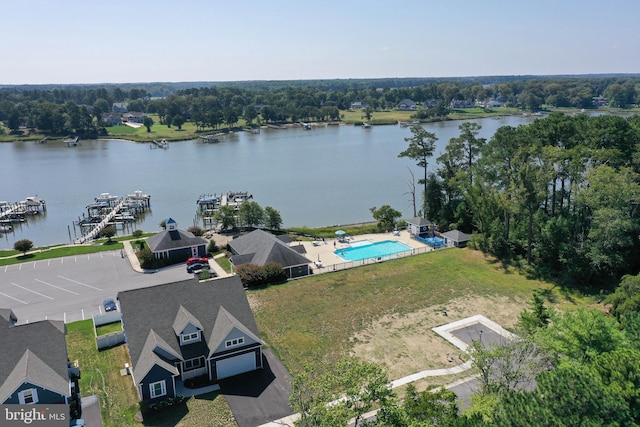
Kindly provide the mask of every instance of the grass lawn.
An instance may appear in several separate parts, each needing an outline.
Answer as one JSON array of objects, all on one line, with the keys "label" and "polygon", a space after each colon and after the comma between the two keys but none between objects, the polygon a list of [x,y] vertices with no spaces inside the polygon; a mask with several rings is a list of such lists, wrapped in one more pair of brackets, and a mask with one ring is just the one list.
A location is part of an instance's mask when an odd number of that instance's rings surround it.
[{"label": "grass lawn", "polygon": [[97,245],[83,245],[57,246],[38,248],[34,249],[25,255],[19,255],[19,251],[7,250],[0,251],[0,266],[56,258],[85,254],[116,250],[122,249],[124,247],[122,243],[113,239],[111,243],[102,242],[96,241]]},{"label": "grass lawn", "polygon": [[96,332],[98,336],[106,335],[112,333],[116,332],[120,332],[122,330],[122,326],[121,322],[117,321],[119,322],[114,322],[102,325],[96,327]]},{"label": "grass lawn", "polygon": [[133,425],[197,427],[201,426],[238,427],[227,403],[223,396],[216,393],[186,399],[182,404],[156,412],[151,411],[145,415],[143,423],[136,421],[134,417],[139,412],[138,395],[131,376],[121,376],[120,371],[130,360],[125,344],[101,351],[96,350],[92,320],[86,320],[67,324],[67,343],[68,353],[71,360],[79,360],[81,372],[80,388],[83,396],[95,394],[100,398],[104,427],[128,427]]},{"label": "grass lawn", "polygon": [[[265,289],[247,292],[264,341],[273,347],[289,370],[294,373],[307,363],[331,363],[354,348],[353,336],[385,316],[391,315],[400,317],[436,306],[446,307],[450,301],[463,298],[490,300],[516,301],[526,308],[535,289],[550,290],[556,303],[564,303],[568,300],[553,289],[552,284],[530,279],[514,270],[488,259],[480,252],[469,249],[450,249],[337,272],[308,277]],[[585,303],[579,296],[572,296],[573,304]],[[483,313],[491,318],[491,313]]]}]

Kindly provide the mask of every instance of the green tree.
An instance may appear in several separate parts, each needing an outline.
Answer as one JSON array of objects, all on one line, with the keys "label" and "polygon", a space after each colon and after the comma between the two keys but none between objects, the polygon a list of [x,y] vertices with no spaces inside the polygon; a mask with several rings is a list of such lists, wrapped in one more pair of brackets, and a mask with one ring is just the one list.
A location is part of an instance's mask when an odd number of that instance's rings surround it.
[{"label": "green tree", "polygon": [[111,243],[113,241],[111,240],[116,234],[116,228],[112,225],[108,225],[101,230],[99,234],[102,237],[106,237],[107,239],[107,243]]},{"label": "green tree", "polygon": [[[397,156],[401,158],[405,157],[416,161],[416,165],[424,170],[424,177],[417,182],[424,185],[423,195],[427,194],[427,179],[428,175],[427,171],[428,163],[428,159],[433,155],[435,148],[435,144],[438,139],[434,133],[427,132],[421,125],[415,125],[410,128],[412,136],[404,139],[409,145],[406,150],[403,151]],[[423,211],[425,215],[431,214],[426,209],[425,203],[423,200]]]},{"label": "green tree", "polygon": [[442,387],[436,390],[428,390],[418,393],[413,382],[407,388],[405,397],[402,406],[409,419],[414,421],[423,422],[430,426],[453,426],[458,418],[458,407],[456,403],[457,397],[455,393]]},{"label": "green tree", "polygon": [[18,251],[23,253],[25,256],[27,252],[33,248],[33,243],[31,240],[27,239],[22,239],[15,242],[13,248],[14,246],[14,250]]},{"label": "green tree", "polygon": [[221,207],[215,212],[214,217],[217,223],[221,226],[222,230],[226,230],[231,229],[237,227],[237,220],[236,213],[234,207],[229,205],[226,205]]},{"label": "green tree", "polygon": [[529,334],[533,334],[537,329],[546,327],[550,321],[550,311],[544,304],[544,298],[541,292],[535,291],[532,296],[532,300],[530,304],[530,310],[524,310],[520,313],[519,320],[519,325],[523,330]]},{"label": "green tree", "polygon": [[388,205],[384,205],[379,208],[375,207],[370,208],[373,217],[378,223],[378,228],[381,230],[391,231],[391,230],[395,229],[396,221],[403,216],[399,211],[392,208]]},{"label": "green tree", "polygon": [[146,128],[148,133],[152,132],[151,131],[151,127],[153,124],[153,119],[149,116],[145,116],[143,120],[143,124]]},{"label": "green tree", "polygon": [[274,230],[278,230],[282,227],[283,221],[279,211],[272,207],[268,206],[264,208],[264,223],[267,228]]},{"label": "green tree", "polygon": [[613,293],[607,296],[605,303],[613,305],[612,306],[611,312],[619,319],[628,312],[640,312],[640,275],[625,275]]},{"label": "green tree", "polygon": [[173,116],[172,117],[172,122],[171,120],[172,125],[174,125],[178,127],[178,130],[181,130],[182,126],[185,122],[186,121],[182,115],[181,114],[177,114]]},{"label": "green tree", "polygon": [[263,224],[264,220],[264,212],[261,206],[257,202],[253,201],[246,201],[240,205],[239,210],[239,221],[243,226],[248,227],[257,227]]}]

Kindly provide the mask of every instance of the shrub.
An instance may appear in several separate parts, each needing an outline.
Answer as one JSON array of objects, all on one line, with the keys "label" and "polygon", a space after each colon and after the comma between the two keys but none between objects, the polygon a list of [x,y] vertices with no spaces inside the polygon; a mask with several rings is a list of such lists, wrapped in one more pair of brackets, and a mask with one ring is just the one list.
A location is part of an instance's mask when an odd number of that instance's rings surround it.
[{"label": "shrub", "polygon": [[187,231],[191,233],[195,236],[201,236],[204,234],[204,230],[201,227],[197,226],[192,226],[188,228],[187,227]]},{"label": "shrub", "polygon": [[134,232],[133,230],[132,236],[138,240],[143,235],[143,231],[138,229],[137,228]]},{"label": "shrub", "polygon": [[210,253],[214,253],[218,251],[219,249],[216,244],[214,240],[210,240],[207,247],[207,252]]},{"label": "shrub", "polygon": [[153,268],[154,264],[154,257],[149,247],[146,247],[138,251],[137,255],[140,262],[141,267],[144,268]]},{"label": "shrub", "polygon": [[25,253],[33,248],[33,243],[31,240],[27,239],[23,239],[16,241],[14,244],[14,250],[16,250],[23,253],[23,255],[27,255]]},{"label": "shrub", "polygon": [[237,272],[242,282],[244,287],[249,288],[261,287],[284,282],[287,278],[286,274],[283,268],[280,264],[273,263],[267,264],[261,267],[254,264],[247,263],[241,265],[237,268]]}]

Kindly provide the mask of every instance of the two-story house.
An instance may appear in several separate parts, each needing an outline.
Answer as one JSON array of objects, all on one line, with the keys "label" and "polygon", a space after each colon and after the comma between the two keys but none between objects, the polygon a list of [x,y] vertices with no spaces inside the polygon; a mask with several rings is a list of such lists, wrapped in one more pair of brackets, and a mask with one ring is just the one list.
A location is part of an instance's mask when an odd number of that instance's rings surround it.
[{"label": "two-story house", "polygon": [[127,344],[132,364],[132,376],[141,400],[153,403],[176,396],[186,380],[198,377],[212,382],[262,368],[262,341],[239,276],[232,276],[209,282],[200,282],[195,279],[121,292],[118,294]]}]

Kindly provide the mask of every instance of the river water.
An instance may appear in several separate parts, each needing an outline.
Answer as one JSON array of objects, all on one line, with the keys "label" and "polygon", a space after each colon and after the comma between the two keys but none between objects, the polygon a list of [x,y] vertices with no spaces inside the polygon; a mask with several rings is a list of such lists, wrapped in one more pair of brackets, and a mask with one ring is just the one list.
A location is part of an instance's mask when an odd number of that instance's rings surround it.
[{"label": "river water", "polygon": [[[36,246],[71,242],[81,235],[74,221],[87,212],[85,207],[102,193],[124,196],[138,190],[151,196],[151,210],[132,228],[146,231],[160,231],[159,222],[170,217],[176,220],[180,229],[194,225],[197,197],[204,193],[249,192],[262,207],[271,206],[280,212],[285,226],[316,226],[347,224],[373,220],[369,208],[388,204],[408,218],[414,214],[409,195],[410,168],[417,179],[423,174],[412,160],[396,157],[407,145],[403,138],[411,136],[410,130],[396,125],[375,126],[370,129],[343,125],[316,128],[306,131],[298,127],[283,130],[265,129],[259,134],[241,132],[225,136],[216,144],[205,144],[197,140],[173,142],[168,149],[151,149],[148,144],[121,140],[83,140],[79,146],[69,147],[62,141],[37,144],[33,141],[0,144],[0,201],[17,202],[33,195],[46,201],[47,209],[45,214],[27,218],[25,223],[15,225],[13,232],[0,236],[0,248],[12,248],[15,241],[25,238],[33,241]],[[450,138],[459,136],[459,120],[424,125],[426,130],[438,136],[436,152],[429,164],[429,171],[436,170],[435,160],[443,151]],[[479,136],[489,139],[499,127],[531,123],[531,118],[515,117],[473,119],[482,126]]]}]

